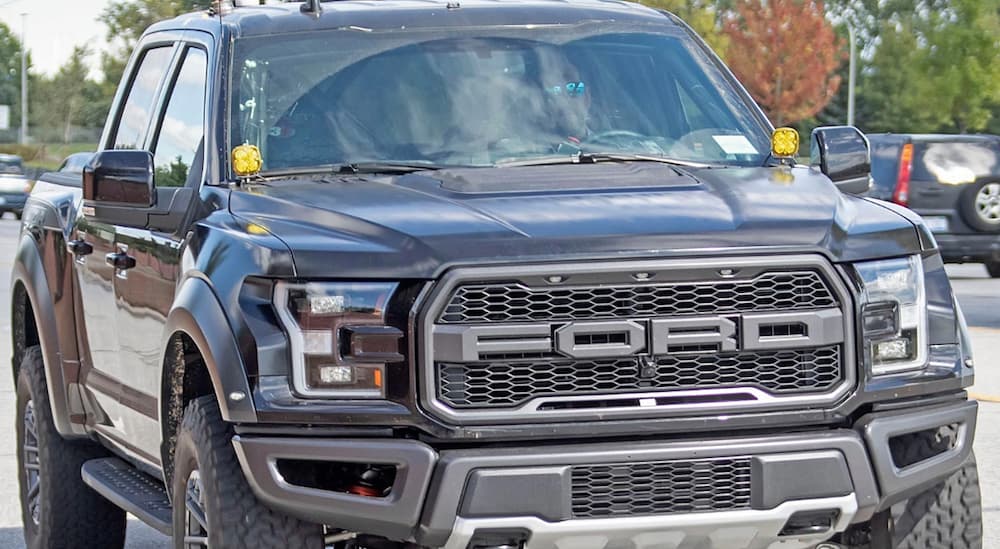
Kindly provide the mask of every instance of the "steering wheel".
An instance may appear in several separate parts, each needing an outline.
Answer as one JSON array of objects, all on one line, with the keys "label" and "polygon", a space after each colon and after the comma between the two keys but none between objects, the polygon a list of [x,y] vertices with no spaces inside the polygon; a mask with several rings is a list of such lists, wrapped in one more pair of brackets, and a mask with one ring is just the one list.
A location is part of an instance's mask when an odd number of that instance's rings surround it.
[{"label": "steering wheel", "polygon": [[593,142],[602,143],[619,143],[629,139],[635,142],[646,142],[651,139],[647,136],[636,132],[625,130],[610,130],[596,133],[587,137],[584,141],[589,143]]}]

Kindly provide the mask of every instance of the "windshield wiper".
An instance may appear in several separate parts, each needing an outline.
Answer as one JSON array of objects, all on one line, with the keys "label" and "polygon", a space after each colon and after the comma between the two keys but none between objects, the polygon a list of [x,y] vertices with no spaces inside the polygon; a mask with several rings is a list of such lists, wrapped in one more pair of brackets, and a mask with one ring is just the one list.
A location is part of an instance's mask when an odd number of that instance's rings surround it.
[{"label": "windshield wiper", "polygon": [[284,177],[308,175],[327,175],[331,174],[344,175],[369,174],[387,174],[392,175],[407,174],[422,171],[439,170],[445,167],[429,163],[409,162],[377,161],[379,162],[363,162],[336,164],[269,170],[259,173],[263,177]]},{"label": "windshield wiper", "polygon": [[675,166],[693,168],[707,168],[712,167],[707,164],[654,155],[635,154],[629,153],[601,152],[595,153],[582,151],[576,154],[539,157],[524,159],[496,162],[495,167],[521,167],[574,164],[590,164],[607,161],[614,162],[627,162],[640,161],[661,163]]},{"label": "windshield wiper", "polygon": [[339,173],[356,174],[403,174],[424,171],[440,170],[445,168],[431,163],[409,162],[363,162],[343,164]]}]

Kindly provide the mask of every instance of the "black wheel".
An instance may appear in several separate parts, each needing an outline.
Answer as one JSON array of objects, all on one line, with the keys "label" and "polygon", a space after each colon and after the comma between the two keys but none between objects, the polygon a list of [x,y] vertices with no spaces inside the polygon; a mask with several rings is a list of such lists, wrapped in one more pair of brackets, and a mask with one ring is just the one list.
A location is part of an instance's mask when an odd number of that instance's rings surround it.
[{"label": "black wheel", "polygon": [[1000,181],[982,181],[970,185],[960,196],[960,210],[964,219],[970,226],[979,231],[995,233],[1000,231]]},{"label": "black wheel", "polygon": [[982,508],[977,465],[974,454],[970,456],[959,470],[945,481],[907,501],[900,514],[894,518],[893,542],[896,549],[982,549]]},{"label": "black wheel", "polygon": [[319,549],[323,547],[323,532],[319,525],[309,524],[271,510],[257,500],[246,481],[231,444],[234,431],[222,419],[218,406],[213,397],[202,397],[191,402],[186,409],[178,436],[172,485],[173,517],[173,546],[177,549],[191,549],[208,547],[212,549],[283,549],[288,548]]},{"label": "black wheel", "polygon": [[986,261],[985,264],[988,274],[993,278],[1000,278],[1000,260]]},{"label": "black wheel", "polygon": [[91,441],[72,441],[63,439],[55,429],[48,396],[41,350],[36,346],[26,350],[17,378],[17,436],[20,494],[25,541],[29,549],[95,548],[118,549],[124,546],[126,526],[126,513],[86,486],[81,477],[81,465],[88,460],[107,456],[106,450]]}]

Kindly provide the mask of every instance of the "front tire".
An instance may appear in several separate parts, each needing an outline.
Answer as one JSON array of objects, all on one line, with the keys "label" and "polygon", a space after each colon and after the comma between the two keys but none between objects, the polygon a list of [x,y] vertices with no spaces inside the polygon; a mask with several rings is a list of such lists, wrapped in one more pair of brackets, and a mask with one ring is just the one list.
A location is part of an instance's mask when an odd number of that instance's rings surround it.
[{"label": "front tire", "polygon": [[974,455],[970,455],[961,468],[945,481],[907,501],[902,513],[895,521],[893,547],[897,549],[982,549],[982,508],[977,465]]},{"label": "front tire", "polygon": [[284,549],[288,548],[319,549],[323,547],[323,533],[320,526],[306,523],[271,510],[260,503],[252,492],[244,476],[232,446],[233,430],[223,420],[214,397],[208,396],[193,400],[186,409],[178,436],[172,485],[173,517],[173,548],[190,549],[208,547],[212,549]]},{"label": "front tire", "polygon": [[91,441],[71,441],[62,438],[55,428],[48,395],[40,347],[34,346],[26,350],[17,378],[17,440],[20,494],[25,541],[28,549],[59,549],[86,548],[119,549],[124,546],[126,527],[125,512],[89,488],[81,478],[81,466],[88,460],[107,456],[107,451]]}]

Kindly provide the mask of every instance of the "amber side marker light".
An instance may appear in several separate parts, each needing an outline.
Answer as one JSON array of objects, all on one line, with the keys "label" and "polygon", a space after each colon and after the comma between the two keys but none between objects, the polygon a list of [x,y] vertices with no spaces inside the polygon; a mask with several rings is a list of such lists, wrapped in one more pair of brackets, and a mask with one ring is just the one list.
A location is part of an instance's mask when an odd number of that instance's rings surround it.
[{"label": "amber side marker light", "polygon": [[798,153],[800,142],[799,134],[794,128],[783,127],[774,130],[771,141],[771,151],[773,156],[779,158],[793,158]]}]

